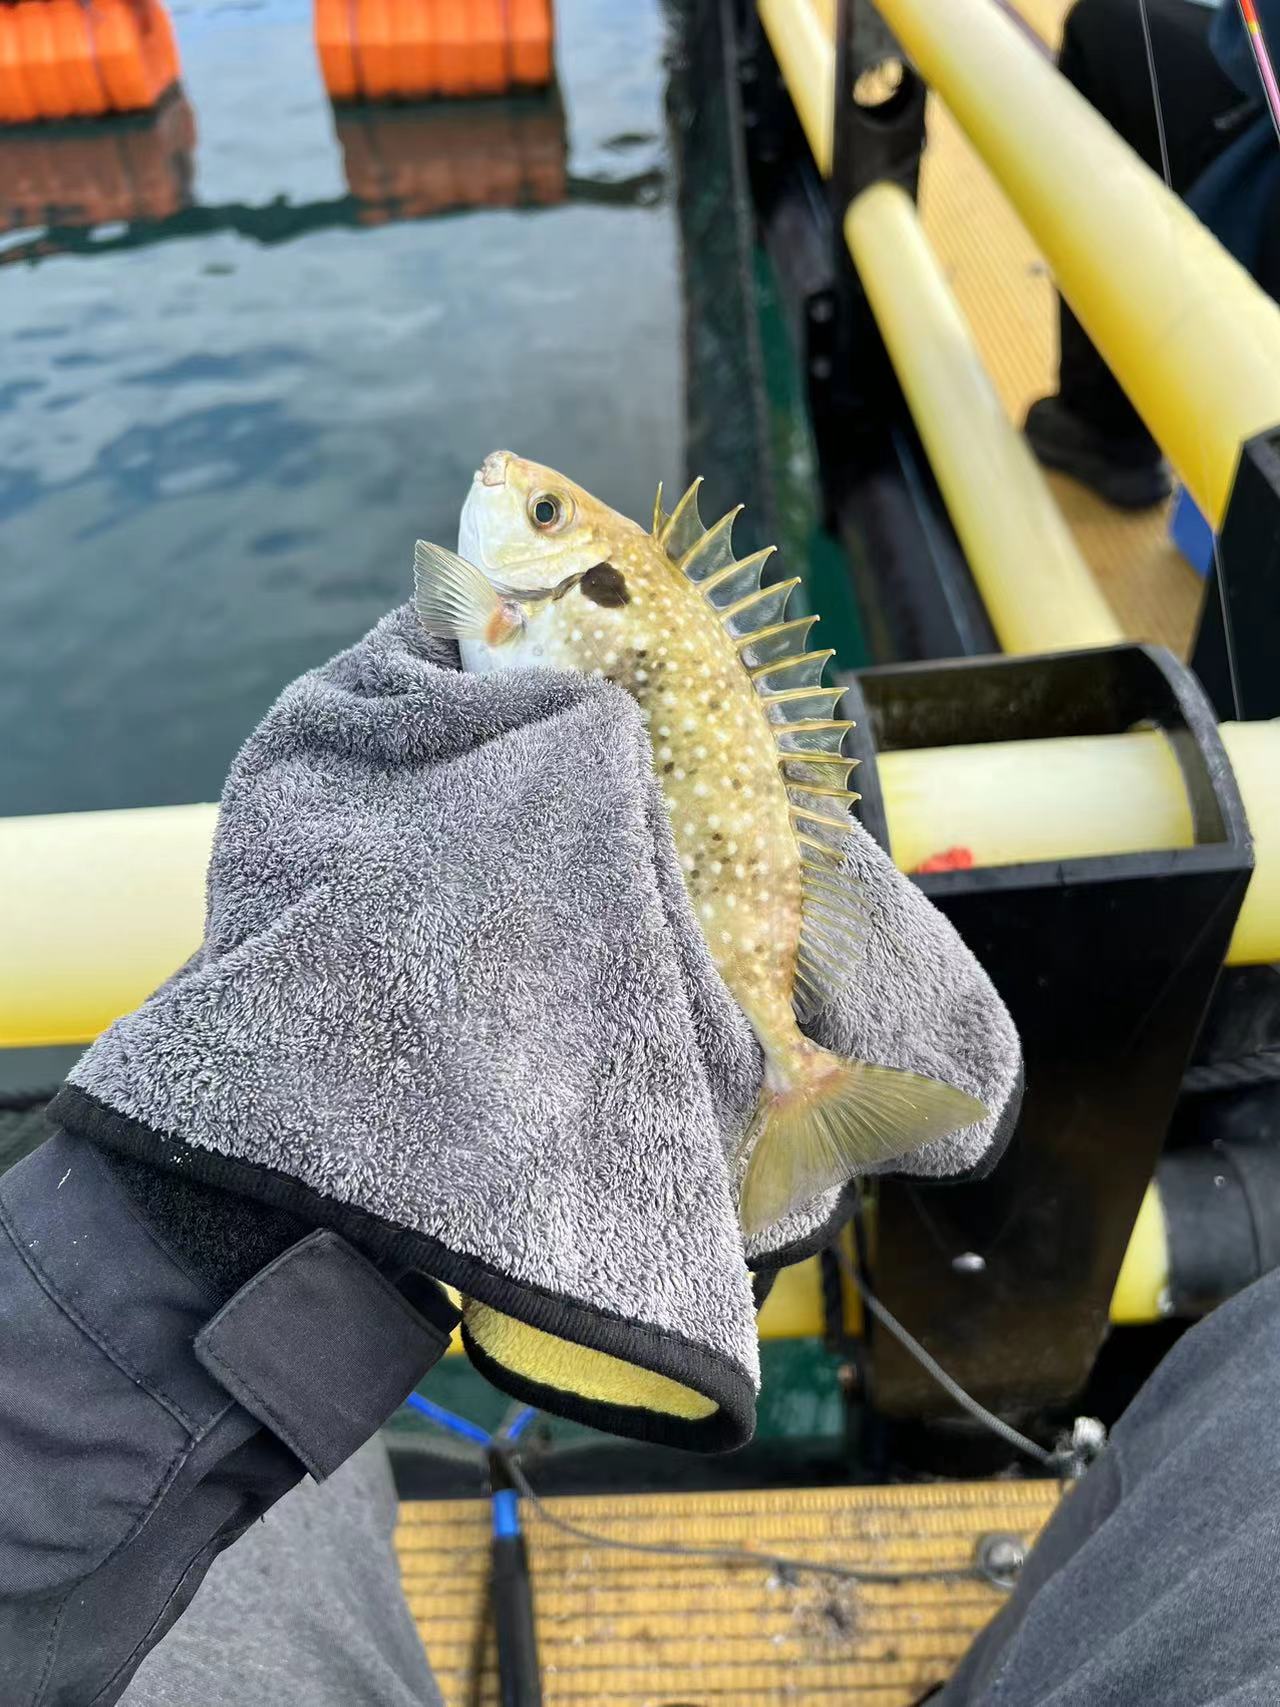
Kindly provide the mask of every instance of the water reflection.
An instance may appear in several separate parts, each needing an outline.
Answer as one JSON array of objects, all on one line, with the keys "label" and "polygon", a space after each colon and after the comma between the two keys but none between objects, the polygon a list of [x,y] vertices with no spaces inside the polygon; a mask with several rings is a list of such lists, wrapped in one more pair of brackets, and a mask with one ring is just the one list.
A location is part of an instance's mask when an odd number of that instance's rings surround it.
[{"label": "water reflection", "polygon": [[[21,239],[0,245],[0,265],[33,264],[60,254],[108,253],[178,238],[229,231],[260,243],[280,243],[333,226],[357,227],[433,217],[487,206],[531,208],[569,200],[598,205],[652,206],[662,198],[665,175],[660,167],[594,176],[570,173],[564,109],[558,93],[469,102],[435,102],[412,106],[338,106],[333,113],[349,195],[297,203],[277,197],[261,205],[196,203],[191,198],[196,119],[183,93],[176,91],[156,114],[141,120],[110,120],[0,134],[0,231],[21,231]],[[652,136],[621,136],[610,144],[619,154],[653,144]]]},{"label": "water reflection", "polygon": [[[154,113],[96,121],[35,125],[12,131],[0,130],[0,231],[43,226],[81,228],[107,223],[170,219],[189,203],[197,132],[191,107],[180,90],[173,90]],[[0,255],[0,261],[18,258],[17,248]]]},{"label": "water reflection", "polygon": [[408,589],[414,537],[450,538],[472,467],[499,442],[563,467],[627,513],[646,515],[658,477],[675,484],[683,471],[682,307],[677,223],[666,193],[664,0],[558,0],[557,89],[538,99],[333,111],[316,64],[309,3],[274,0],[252,8],[173,0],[186,92],[144,123],[0,137],[0,313],[8,340],[0,391],[0,813],[154,804],[212,797],[240,740],[290,676],[353,640]]},{"label": "water reflection", "polygon": [[341,107],[335,110],[337,137],[342,149],[345,175],[362,224],[400,218],[420,218],[469,207],[546,205],[561,202],[566,196],[567,142],[563,109],[557,93],[544,97],[423,105],[415,108]]}]

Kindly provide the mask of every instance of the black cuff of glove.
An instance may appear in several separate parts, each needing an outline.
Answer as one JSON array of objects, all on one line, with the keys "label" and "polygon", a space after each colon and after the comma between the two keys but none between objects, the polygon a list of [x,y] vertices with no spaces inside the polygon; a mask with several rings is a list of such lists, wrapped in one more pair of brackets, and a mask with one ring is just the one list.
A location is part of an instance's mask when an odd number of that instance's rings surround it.
[{"label": "black cuff of glove", "polygon": [[395,1285],[336,1233],[317,1229],[269,1263],[233,1295],[194,1338],[195,1357],[221,1386],[283,1442],[316,1480],[323,1480],[351,1455],[392,1412],[445,1351],[458,1315],[435,1284],[416,1274]]},{"label": "black cuff of glove", "polygon": [[288,1212],[182,1176],[143,1160],[98,1148],[103,1163],[120,1184],[149,1231],[176,1264],[219,1302],[229,1299],[258,1272],[315,1229],[314,1224]]},{"label": "black cuff of glove", "polygon": [[[226,1303],[278,1259],[317,1230],[315,1222],[253,1198],[183,1176],[170,1169],[94,1145],[104,1165],[122,1187],[151,1235],[181,1269],[218,1303]],[[364,1252],[370,1262],[428,1322],[448,1338],[460,1317],[437,1283],[397,1262],[379,1261],[374,1253]]]}]

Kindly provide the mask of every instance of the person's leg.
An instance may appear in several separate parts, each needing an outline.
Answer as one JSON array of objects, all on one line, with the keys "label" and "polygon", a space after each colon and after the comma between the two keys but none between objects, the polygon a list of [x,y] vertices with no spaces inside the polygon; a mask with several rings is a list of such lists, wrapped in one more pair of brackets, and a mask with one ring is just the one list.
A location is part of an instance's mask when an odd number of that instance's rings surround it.
[{"label": "person's leg", "polygon": [[376,1437],[321,1486],[305,1480],[214,1562],[193,1603],[139,1669],[120,1707],[366,1707],[443,1707],[401,1586],[392,1538],[397,1506],[386,1450]]},{"label": "person's leg", "polygon": [[[1153,91],[1143,26],[1142,0],[1077,0],[1066,22],[1058,66],[1067,79],[1158,174],[1164,175],[1166,153],[1171,186],[1183,195],[1236,132],[1220,120],[1242,106],[1240,93],[1214,60],[1207,40],[1212,11],[1194,0],[1145,0],[1159,104]],[[1043,463],[1076,475],[1114,504],[1142,508],[1168,495],[1168,479],[1158,450],[1132,405],[1067,305],[1059,299],[1060,356],[1058,393],[1033,405],[1027,420],[1027,438]]]},{"label": "person's leg", "polygon": [[1129,1407],[1100,1459],[1068,1494],[1030,1556],[1008,1605],[976,1641],[934,1707],[1100,1707],[1145,1702],[1165,1707],[1273,1707],[1280,1697],[1280,1428],[1280,1275],[1277,1270],[1228,1302],[1182,1338]]}]

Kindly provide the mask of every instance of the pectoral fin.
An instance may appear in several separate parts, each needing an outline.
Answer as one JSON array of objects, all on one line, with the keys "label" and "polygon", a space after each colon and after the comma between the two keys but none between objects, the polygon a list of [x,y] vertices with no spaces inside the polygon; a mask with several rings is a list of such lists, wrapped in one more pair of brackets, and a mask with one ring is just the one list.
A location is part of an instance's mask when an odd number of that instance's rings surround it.
[{"label": "pectoral fin", "polygon": [[525,617],[516,601],[503,597],[479,569],[455,553],[433,543],[418,540],[415,547],[415,611],[426,632],[439,638],[477,640],[495,648],[524,631]]}]

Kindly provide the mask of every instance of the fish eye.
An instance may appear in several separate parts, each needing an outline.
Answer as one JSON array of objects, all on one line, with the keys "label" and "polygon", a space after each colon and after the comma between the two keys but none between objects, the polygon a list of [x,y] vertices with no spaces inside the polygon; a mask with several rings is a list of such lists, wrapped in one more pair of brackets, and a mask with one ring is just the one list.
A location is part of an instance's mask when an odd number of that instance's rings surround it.
[{"label": "fish eye", "polygon": [[569,504],[556,494],[544,492],[533,495],[529,503],[529,514],[534,526],[543,532],[555,532],[569,520]]}]

